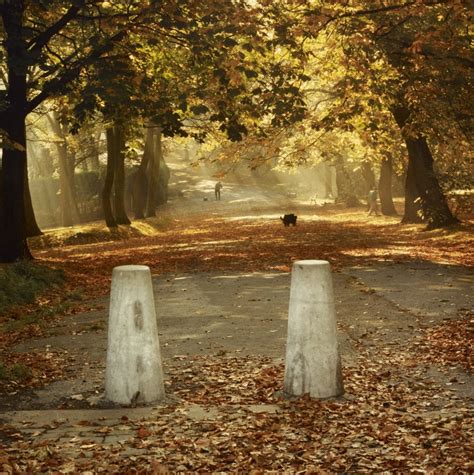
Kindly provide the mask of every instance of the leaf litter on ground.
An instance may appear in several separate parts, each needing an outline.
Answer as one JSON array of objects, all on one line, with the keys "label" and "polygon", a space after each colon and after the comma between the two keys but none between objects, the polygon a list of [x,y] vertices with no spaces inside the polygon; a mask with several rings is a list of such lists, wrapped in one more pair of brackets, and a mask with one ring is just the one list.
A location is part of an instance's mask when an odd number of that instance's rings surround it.
[{"label": "leaf litter on ground", "polygon": [[[157,417],[136,422],[121,420],[116,423],[131,429],[133,434],[126,442],[99,443],[80,438],[67,442],[52,438],[37,445],[13,427],[3,426],[8,442],[0,445],[0,464],[7,473],[39,471],[129,473],[175,473],[181,471],[231,472],[252,470],[256,473],[289,471],[298,472],[361,472],[468,473],[473,471],[473,415],[471,402],[458,395],[455,389],[432,380],[428,370],[432,365],[448,367],[459,365],[469,372],[472,368],[472,339],[472,316],[467,313],[459,318],[425,330],[415,343],[392,347],[358,347],[358,361],[344,367],[345,397],[336,400],[316,401],[308,398],[288,399],[282,397],[283,364],[266,357],[250,356],[229,357],[224,354],[182,357],[186,364],[172,364],[168,370],[173,373],[168,388],[178,399],[161,410]],[[449,233],[437,232],[421,233],[419,227],[402,227],[390,218],[377,222],[368,222],[355,214],[345,215],[328,212],[314,219],[300,222],[296,232],[268,219],[184,218],[156,235],[120,241],[66,246],[59,248],[36,250],[35,257],[53,267],[64,269],[67,278],[66,291],[73,293],[80,281],[85,301],[109,292],[112,267],[138,262],[150,266],[154,274],[190,272],[288,270],[295,259],[327,258],[335,269],[369,260],[384,261],[434,260],[460,265],[473,265],[471,225]],[[214,416],[204,420],[192,420],[187,410],[191,405],[218,410]],[[55,377],[55,365],[49,370],[44,369],[44,382]],[[26,331],[10,338],[10,343],[32,336]],[[118,427],[111,425],[103,435],[114,434]],[[84,302],[77,302],[72,311],[80,311]],[[54,293],[50,300],[60,302],[62,296]],[[251,407],[268,408],[257,413]]]}]

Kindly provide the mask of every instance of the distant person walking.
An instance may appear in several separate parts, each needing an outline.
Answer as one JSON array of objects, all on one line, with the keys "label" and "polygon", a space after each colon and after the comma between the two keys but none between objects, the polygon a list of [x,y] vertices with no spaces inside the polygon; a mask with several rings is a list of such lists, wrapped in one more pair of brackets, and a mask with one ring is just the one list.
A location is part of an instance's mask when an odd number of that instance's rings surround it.
[{"label": "distant person walking", "polygon": [[215,188],[215,198],[216,200],[220,200],[221,198],[221,190],[223,187],[222,183],[220,181],[216,183]]},{"label": "distant person walking", "polygon": [[378,210],[377,196],[377,192],[375,188],[374,188],[369,191],[368,199],[369,209],[368,216],[371,216],[373,212],[377,216],[379,215]]}]

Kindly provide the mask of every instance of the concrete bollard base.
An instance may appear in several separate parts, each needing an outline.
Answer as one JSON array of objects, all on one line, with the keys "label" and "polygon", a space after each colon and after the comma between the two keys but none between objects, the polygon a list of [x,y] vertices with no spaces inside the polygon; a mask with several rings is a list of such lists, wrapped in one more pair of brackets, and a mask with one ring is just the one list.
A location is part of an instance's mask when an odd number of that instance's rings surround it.
[{"label": "concrete bollard base", "polygon": [[105,390],[105,397],[110,401],[121,404],[149,403],[161,400],[165,396],[162,367],[151,276],[150,269],[146,266],[129,265],[113,268],[109,316]]},{"label": "concrete bollard base", "polygon": [[338,346],[332,280],[329,262],[316,260],[295,261],[292,269],[288,325],[284,388],[287,395],[296,396],[307,394],[314,398],[327,398],[343,395],[343,387],[340,358]]}]

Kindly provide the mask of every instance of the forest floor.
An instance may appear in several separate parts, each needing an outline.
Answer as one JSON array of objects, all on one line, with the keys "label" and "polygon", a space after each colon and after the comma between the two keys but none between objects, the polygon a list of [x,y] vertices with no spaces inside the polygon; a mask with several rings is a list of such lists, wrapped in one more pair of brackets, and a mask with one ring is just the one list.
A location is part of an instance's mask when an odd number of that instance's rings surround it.
[{"label": "forest floor", "polygon": [[[97,472],[116,473],[237,472],[357,472],[470,473],[474,470],[473,381],[472,377],[474,320],[472,309],[473,222],[468,220],[452,229],[425,232],[420,226],[401,226],[397,217],[367,217],[364,208],[345,210],[331,204],[310,205],[308,200],[290,199],[278,190],[264,190],[240,183],[225,183],[221,201],[214,201],[211,178],[197,175],[192,187],[184,169],[174,169],[175,185],[183,188],[159,213],[159,217],[111,232],[99,225],[51,231],[30,242],[37,262],[65,270],[67,284],[40,297],[35,304],[17,308],[2,317],[4,336],[1,349],[3,359],[29,372],[4,384],[0,394],[0,467],[7,473],[48,471],[58,473]],[[124,264],[147,264],[152,270],[167,397],[162,403],[146,407],[113,407],[103,399],[109,289],[112,268]],[[300,259],[326,259],[332,264],[345,393],[341,398],[324,401],[284,398],[282,392],[291,262]],[[285,229],[278,217],[288,212],[298,213],[298,225]]]}]

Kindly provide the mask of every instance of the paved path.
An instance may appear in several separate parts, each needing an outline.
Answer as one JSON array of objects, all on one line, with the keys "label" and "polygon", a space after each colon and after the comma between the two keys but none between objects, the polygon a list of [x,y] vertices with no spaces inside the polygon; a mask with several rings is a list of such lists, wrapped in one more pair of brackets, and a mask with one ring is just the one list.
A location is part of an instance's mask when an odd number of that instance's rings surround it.
[{"label": "paved path", "polygon": [[[176,374],[183,375],[183,365],[197,357],[212,355],[218,362],[220,357],[249,358],[281,365],[284,359],[290,279],[289,273],[212,273],[206,274],[160,276],[153,280],[168,398],[163,404],[147,407],[110,408],[103,400],[103,390],[106,348],[107,300],[101,301],[102,309],[63,319],[46,338],[27,341],[16,347],[17,351],[63,351],[68,362],[64,379],[35,390],[0,398],[0,422],[5,423],[5,431],[0,438],[6,448],[16,441],[15,450],[22,451],[22,441],[30,448],[43,447],[46,442],[52,442],[64,452],[89,457],[99,445],[120,447],[121,454],[125,457],[146,453],[148,448],[136,442],[151,423],[156,431],[170,423],[177,434],[194,423],[226,417],[243,420],[258,412],[271,413],[279,409],[273,404],[200,404],[184,402]],[[335,293],[343,367],[348,368],[355,366],[361,351],[367,351],[374,357],[385,351],[401,352],[415,343],[425,328],[452,318],[463,309],[472,310],[473,271],[453,266],[423,262],[405,264],[380,264],[375,266],[350,268],[334,275]],[[416,374],[417,383],[427,386],[433,380],[445,389],[435,401],[426,401],[426,418],[453,413],[455,417],[463,417],[464,411],[452,407],[457,400],[472,406],[473,376],[457,370],[442,374],[435,369],[433,374]],[[223,207],[254,211],[256,202],[266,204],[285,203],[284,194],[270,191],[255,196],[255,188],[224,182]],[[179,165],[174,172],[177,183],[182,179],[185,201],[202,210],[203,199],[213,199],[213,178],[204,176],[198,177],[193,186],[189,187],[189,173]],[[212,213],[220,214],[219,204],[212,202]]]},{"label": "paved path", "polygon": [[[168,383],[182,355],[230,355],[240,357],[259,355],[272,358],[276,362],[282,362],[284,357],[290,278],[289,273],[214,274],[163,276],[154,279],[161,347]],[[0,419],[16,427],[24,437],[66,443],[82,441],[79,447],[99,443],[122,443],[134,436],[143,421],[166,417],[167,404],[176,404],[173,393],[169,393],[170,400],[166,404],[143,408],[107,408],[102,398],[106,348],[106,330],[107,308],[72,317],[56,329],[56,335],[23,343],[17,347],[17,351],[30,351],[47,347],[67,350],[74,359],[67,380],[54,382],[42,389],[1,401],[3,408]],[[473,308],[470,296],[473,280],[471,271],[450,266],[421,263],[382,265],[376,268],[352,268],[334,274],[335,292],[343,365],[352,365],[358,355],[354,343],[362,339],[365,345],[402,345],[420,334],[417,324],[433,325],[454,317],[459,310]],[[181,408],[184,417],[195,420],[215,417],[221,408],[186,404]],[[462,373],[451,389],[463,397],[473,397],[473,379]],[[249,405],[246,410],[274,411],[276,407],[265,405]],[[240,405],[233,407],[237,417],[246,417],[246,412],[239,413]],[[71,323],[75,329],[70,335]]]}]

